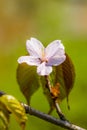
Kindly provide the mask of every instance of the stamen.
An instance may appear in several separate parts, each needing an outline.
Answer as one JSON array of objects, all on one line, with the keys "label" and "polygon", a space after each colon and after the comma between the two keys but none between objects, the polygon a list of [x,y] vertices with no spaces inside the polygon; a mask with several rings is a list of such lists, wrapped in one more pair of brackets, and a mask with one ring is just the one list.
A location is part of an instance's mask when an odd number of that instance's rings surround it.
[{"label": "stamen", "polygon": [[45,55],[45,51],[42,47],[42,55],[41,62],[46,62],[47,64],[48,60]]},{"label": "stamen", "polygon": [[42,57],[41,61],[44,62],[48,62],[48,59],[46,57]]}]

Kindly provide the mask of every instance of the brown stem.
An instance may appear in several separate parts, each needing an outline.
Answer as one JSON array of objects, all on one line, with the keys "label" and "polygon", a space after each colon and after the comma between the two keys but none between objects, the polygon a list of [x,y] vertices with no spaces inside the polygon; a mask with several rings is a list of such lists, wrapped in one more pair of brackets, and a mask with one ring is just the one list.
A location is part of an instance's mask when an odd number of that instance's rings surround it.
[{"label": "brown stem", "polygon": [[48,88],[53,101],[57,112],[60,118],[60,119],[65,120],[67,119],[65,117],[61,110],[57,101],[57,98],[53,96],[52,91],[52,87],[48,76],[45,76],[46,82],[46,87]]},{"label": "brown stem", "polygon": [[65,117],[65,116],[62,112],[57,101],[56,100],[54,101],[55,103],[56,110],[61,120],[67,120]]}]

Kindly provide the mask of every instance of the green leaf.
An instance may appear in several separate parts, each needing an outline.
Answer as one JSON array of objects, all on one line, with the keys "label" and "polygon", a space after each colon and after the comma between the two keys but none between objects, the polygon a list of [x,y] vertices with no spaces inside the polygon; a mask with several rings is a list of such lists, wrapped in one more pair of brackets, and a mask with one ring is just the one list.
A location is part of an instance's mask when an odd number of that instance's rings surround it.
[{"label": "green leaf", "polygon": [[37,91],[40,86],[39,79],[39,77],[36,72],[36,67],[34,66],[30,66],[25,63],[21,63],[23,64],[19,64],[17,70],[17,80],[20,87],[20,89],[24,95],[26,99],[28,104],[30,104],[31,96]]},{"label": "green leaf", "polygon": [[1,104],[2,103],[3,103],[6,109],[14,115],[16,119],[20,126],[21,126],[22,130],[24,130],[26,123],[27,117],[26,116],[25,109],[24,108],[18,100],[14,97],[10,95],[6,95],[6,94],[0,97]]},{"label": "green leaf", "polygon": [[46,97],[48,102],[50,106],[50,109],[48,113],[49,115],[51,112],[54,108],[54,104],[50,93],[49,90],[46,85],[46,81],[45,77],[40,77],[40,79],[42,86],[43,92]]}]

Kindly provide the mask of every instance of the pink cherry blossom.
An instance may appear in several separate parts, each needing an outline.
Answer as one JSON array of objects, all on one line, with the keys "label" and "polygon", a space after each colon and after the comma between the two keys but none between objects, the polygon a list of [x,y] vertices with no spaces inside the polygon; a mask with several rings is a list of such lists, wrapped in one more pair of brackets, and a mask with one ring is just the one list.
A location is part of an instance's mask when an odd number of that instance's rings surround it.
[{"label": "pink cherry blossom", "polygon": [[29,56],[23,56],[19,57],[18,62],[19,64],[24,63],[25,63],[31,66],[37,66],[37,73],[42,76],[49,75],[52,71],[52,66],[57,66],[64,62],[65,58],[66,59],[64,47],[62,43],[61,44],[61,40],[56,40],[51,43],[45,48],[42,43],[38,40],[34,38],[30,38],[32,39],[26,41],[26,47],[29,54]]}]

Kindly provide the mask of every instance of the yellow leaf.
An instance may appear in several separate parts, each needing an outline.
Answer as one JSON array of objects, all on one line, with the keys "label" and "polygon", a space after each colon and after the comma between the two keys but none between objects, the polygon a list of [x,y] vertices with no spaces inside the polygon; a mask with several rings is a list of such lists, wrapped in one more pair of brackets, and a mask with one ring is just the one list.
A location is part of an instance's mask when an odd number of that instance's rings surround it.
[{"label": "yellow leaf", "polygon": [[6,95],[4,95],[0,97],[0,101],[4,104],[8,111],[12,113],[12,115],[13,113],[17,121],[20,125],[23,130],[24,130],[26,123],[27,117],[26,116],[25,109],[24,108],[18,100],[14,97],[10,95],[4,94]]},{"label": "yellow leaf", "polygon": [[9,111],[7,109],[5,103],[4,105],[4,101],[2,101],[2,98],[4,97],[0,96],[0,128],[4,129],[2,130],[7,130],[9,125],[9,116],[10,118]]},{"label": "yellow leaf", "polygon": [[0,110],[0,130],[7,130],[9,125],[9,120],[8,122],[9,114],[8,116],[8,117],[7,117],[5,109],[3,107],[3,110]]}]

